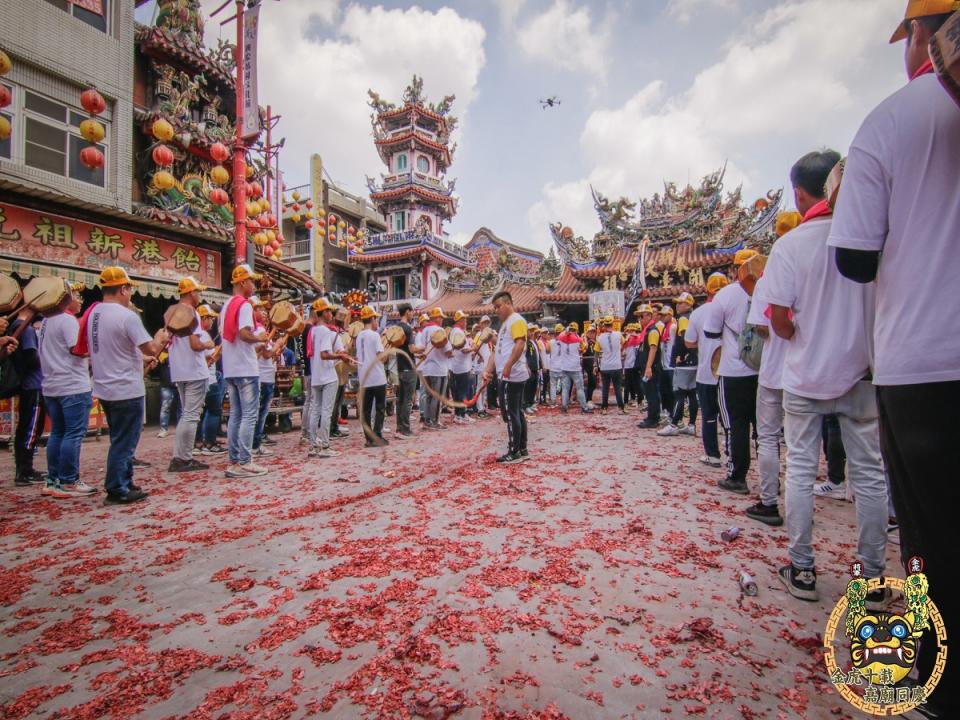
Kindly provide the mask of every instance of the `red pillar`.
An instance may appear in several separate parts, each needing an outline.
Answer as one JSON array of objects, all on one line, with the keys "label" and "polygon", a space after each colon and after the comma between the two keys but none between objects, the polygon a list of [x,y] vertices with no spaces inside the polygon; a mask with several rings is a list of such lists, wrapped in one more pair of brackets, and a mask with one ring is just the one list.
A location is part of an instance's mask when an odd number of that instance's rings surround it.
[{"label": "red pillar", "polygon": [[236,68],[236,129],[233,160],[233,192],[235,231],[235,252],[237,264],[246,262],[247,233],[246,226],[246,204],[245,145],[242,135],[243,113],[243,73],[244,53],[243,49],[244,31],[244,0],[236,0],[237,43],[235,52]]}]

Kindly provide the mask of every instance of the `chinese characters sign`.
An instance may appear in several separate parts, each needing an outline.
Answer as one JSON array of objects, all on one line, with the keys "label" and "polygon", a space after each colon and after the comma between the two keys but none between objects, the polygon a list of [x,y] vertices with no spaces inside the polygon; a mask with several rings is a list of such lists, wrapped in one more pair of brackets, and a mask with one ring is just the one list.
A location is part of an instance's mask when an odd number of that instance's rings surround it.
[{"label": "chinese characters sign", "polygon": [[221,257],[219,252],[192,247],[95,224],[6,204],[0,204],[0,254],[43,263],[66,265],[97,273],[106,265],[123,266],[131,276],[172,283],[185,275],[191,275],[211,288],[219,288],[221,284]]},{"label": "chinese characters sign", "polygon": [[589,317],[595,324],[602,318],[606,316],[611,316],[616,319],[624,318],[625,314],[625,295],[623,291],[616,290],[608,291],[595,292],[588,295]]},{"label": "chinese characters sign", "polygon": [[243,89],[243,113],[242,136],[247,139],[260,133],[260,122],[258,101],[257,74],[257,41],[260,5],[246,10],[243,20],[243,65],[242,69]]}]

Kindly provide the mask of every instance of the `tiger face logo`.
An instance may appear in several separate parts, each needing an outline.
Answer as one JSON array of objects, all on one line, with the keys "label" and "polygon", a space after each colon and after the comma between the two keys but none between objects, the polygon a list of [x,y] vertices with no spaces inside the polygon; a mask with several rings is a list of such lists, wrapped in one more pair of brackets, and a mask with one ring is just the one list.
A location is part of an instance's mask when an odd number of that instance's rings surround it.
[{"label": "tiger face logo", "polygon": [[874,613],[860,618],[856,625],[851,641],[851,658],[854,666],[863,675],[869,678],[880,677],[882,669],[887,668],[891,671],[894,683],[900,682],[912,671],[917,655],[917,642],[912,621],[905,616],[887,613]]}]

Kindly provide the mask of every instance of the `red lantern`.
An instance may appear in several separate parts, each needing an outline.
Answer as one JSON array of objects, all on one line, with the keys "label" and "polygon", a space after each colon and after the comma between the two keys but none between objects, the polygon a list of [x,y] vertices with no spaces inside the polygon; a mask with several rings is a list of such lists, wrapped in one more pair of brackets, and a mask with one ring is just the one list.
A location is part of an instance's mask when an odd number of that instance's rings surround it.
[{"label": "red lantern", "polygon": [[5,85],[0,84],[0,108],[6,107],[10,105],[12,101],[12,94],[8,87]]},{"label": "red lantern", "polygon": [[337,219],[336,215],[331,213],[328,217],[329,217],[329,221],[332,223],[336,223]]},{"label": "red lantern", "polygon": [[313,201],[308,199],[305,203],[305,207],[309,210],[313,208],[315,206],[314,205]]},{"label": "red lantern", "polygon": [[314,224],[313,221],[308,220],[305,224],[306,229],[310,230],[312,229]]},{"label": "red lantern", "polygon": [[277,226],[277,220],[276,216],[272,214],[268,214],[267,217],[269,222],[268,225],[269,227],[273,227]]},{"label": "red lantern", "polygon": [[325,218],[321,217],[317,219],[318,224],[322,227],[326,227],[326,223]]},{"label": "red lantern", "polygon": [[226,191],[221,188],[215,188],[210,193],[209,199],[213,203],[220,206],[224,206],[228,203],[229,197]]},{"label": "red lantern", "polygon": [[269,246],[276,250],[280,248],[281,244],[279,239],[275,239],[269,242]]},{"label": "red lantern", "polygon": [[255,182],[247,183],[247,195],[254,198],[258,198],[262,196],[263,192],[262,187],[259,183]]},{"label": "red lantern", "polygon": [[161,144],[155,147],[152,152],[152,157],[157,166],[164,167],[170,166],[174,160],[174,155],[171,149],[165,145]]},{"label": "red lantern", "polygon": [[264,228],[272,227],[272,223],[270,221],[270,216],[266,214],[259,215],[259,225]]},{"label": "red lantern", "polygon": [[92,170],[100,169],[104,163],[104,157],[101,151],[94,146],[87,146],[80,151],[79,157],[84,166]]},{"label": "red lantern", "polygon": [[105,110],[106,104],[104,99],[96,89],[90,88],[81,93],[80,101],[83,108],[91,115],[97,115],[101,113]]},{"label": "red lantern", "polygon": [[300,204],[296,202],[292,204],[291,209],[295,212],[299,212],[300,208]]},{"label": "red lantern", "polygon": [[265,245],[262,249],[264,255],[268,257],[273,255],[274,251],[274,249],[271,245],[267,244],[269,245]]},{"label": "red lantern", "polygon": [[222,163],[227,160],[230,154],[229,150],[222,142],[216,142],[210,146],[210,156],[218,163]]},{"label": "red lantern", "polygon": [[356,229],[352,226],[351,225],[348,229],[348,234],[352,236],[353,235],[355,235],[356,231]]},{"label": "red lantern", "polygon": [[260,230],[260,225],[255,219],[248,217],[246,224],[247,230],[251,232],[256,232]]}]

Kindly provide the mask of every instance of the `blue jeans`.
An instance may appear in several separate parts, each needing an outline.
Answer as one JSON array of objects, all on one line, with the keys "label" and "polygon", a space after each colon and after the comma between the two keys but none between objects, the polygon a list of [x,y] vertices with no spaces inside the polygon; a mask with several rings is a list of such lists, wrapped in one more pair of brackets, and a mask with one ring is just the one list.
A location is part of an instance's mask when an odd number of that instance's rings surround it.
[{"label": "blue jeans", "polygon": [[217,382],[208,384],[201,424],[201,438],[204,443],[212,445],[217,443],[221,423],[224,392],[224,380],[218,371]]},{"label": "blue jeans", "polygon": [[160,389],[161,399],[161,405],[159,423],[162,430],[167,430],[172,416],[175,424],[179,415],[179,396],[176,388],[172,386],[167,386],[161,385]]},{"label": "blue jeans", "polygon": [[274,394],[275,387],[275,383],[269,383],[261,382],[259,385],[259,409],[253,443],[253,448],[256,449],[261,446],[264,435],[265,422],[269,411],[270,403]]},{"label": "blue jeans", "polygon": [[144,397],[114,401],[99,400],[105,413],[109,428],[110,444],[107,460],[105,487],[108,494],[123,495],[127,493],[133,480],[133,459],[140,437],[143,422],[144,404]]},{"label": "blue jeans", "polygon": [[577,400],[584,411],[587,407],[584,388],[582,371],[578,370],[576,371],[562,371],[562,373],[555,371],[550,374],[552,378],[556,372],[562,379],[561,403],[563,408],[567,409],[569,405],[571,390],[575,388]]},{"label": "blue jeans", "polygon": [[225,378],[226,389],[229,394],[230,410],[227,432],[228,438],[228,459],[234,464],[249,464],[252,460],[252,449],[258,414],[259,400],[259,377]]},{"label": "blue jeans", "polygon": [[47,414],[52,422],[46,448],[49,482],[72,486],[79,478],[79,464],[82,441],[87,431],[89,415],[92,405],[92,394],[88,392],[54,397],[44,396]]}]

